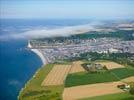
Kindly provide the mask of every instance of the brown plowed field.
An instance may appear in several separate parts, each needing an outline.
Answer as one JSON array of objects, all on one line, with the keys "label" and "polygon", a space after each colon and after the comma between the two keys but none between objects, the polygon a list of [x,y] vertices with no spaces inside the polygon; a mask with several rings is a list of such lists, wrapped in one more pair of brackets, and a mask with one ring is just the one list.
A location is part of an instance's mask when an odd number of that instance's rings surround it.
[{"label": "brown plowed field", "polygon": [[42,83],[41,85],[43,86],[56,85],[60,85],[64,84],[64,81],[69,71],[70,71],[71,65],[55,65],[51,71],[49,73]]},{"label": "brown plowed field", "polygon": [[82,72],[86,70],[80,65],[84,62],[80,61],[77,61],[72,63],[72,67],[69,73],[71,73]]},{"label": "brown plowed field", "polygon": [[97,64],[101,64],[103,67],[104,65],[109,69],[120,68],[124,68],[124,66],[114,62],[97,62]]},{"label": "brown plowed field", "polygon": [[101,83],[89,85],[85,85],[77,86],[73,87],[65,88],[63,94],[63,100],[76,100],[78,99],[90,97],[103,95],[117,93],[124,92],[120,89],[116,87],[118,86],[116,85],[123,84],[122,82],[111,82],[109,83]]}]

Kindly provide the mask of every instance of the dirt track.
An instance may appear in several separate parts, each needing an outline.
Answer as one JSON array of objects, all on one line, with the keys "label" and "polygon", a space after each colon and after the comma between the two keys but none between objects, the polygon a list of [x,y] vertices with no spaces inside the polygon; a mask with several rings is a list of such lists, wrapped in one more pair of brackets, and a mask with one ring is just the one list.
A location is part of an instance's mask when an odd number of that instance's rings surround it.
[{"label": "dirt track", "polygon": [[122,84],[122,82],[111,82],[109,83],[101,83],[89,85],[84,85],[78,86],[67,88],[64,89],[63,96],[63,100],[74,100],[84,98],[90,97],[103,95],[117,93],[123,92],[121,89],[117,88],[118,83],[119,84]]},{"label": "dirt track", "polygon": [[41,85],[43,86],[56,85],[60,85],[64,84],[64,81],[69,71],[70,71],[71,65],[55,65],[53,68],[42,83]]},{"label": "dirt track", "polygon": [[69,73],[71,73],[82,72],[86,70],[80,65],[84,62],[80,61],[75,61],[77,62],[73,62],[72,67]]},{"label": "dirt track", "polygon": [[97,62],[97,64],[100,64],[104,66],[104,65],[109,69],[120,68],[124,68],[124,66],[114,62]]}]

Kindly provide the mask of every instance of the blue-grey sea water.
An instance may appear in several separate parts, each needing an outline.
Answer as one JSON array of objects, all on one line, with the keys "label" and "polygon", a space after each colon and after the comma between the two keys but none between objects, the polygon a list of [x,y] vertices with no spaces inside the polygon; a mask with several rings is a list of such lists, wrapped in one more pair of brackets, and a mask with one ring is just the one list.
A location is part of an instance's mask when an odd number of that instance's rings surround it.
[{"label": "blue-grey sea water", "polygon": [[[0,100],[17,100],[17,97],[19,92],[26,82],[29,80],[39,67],[41,67],[42,63],[39,57],[35,54],[29,50],[27,48],[27,44],[28,40],[26,39],[13,39],[7,38],[3,39],[0,38],[1,39],[0,42]],[[62,20],[36,20],[16,19],[0,19],[0,37],[4,35],[4,36],[6,35],[8,37],[8,35],[13,34],[20,34],[30,29],[36,29],[37,27],[41,28],[42,27],[50,27],[48,28],[59,26],[74,25],[87,23],[87,20],[66,20],[68,19]]]}]

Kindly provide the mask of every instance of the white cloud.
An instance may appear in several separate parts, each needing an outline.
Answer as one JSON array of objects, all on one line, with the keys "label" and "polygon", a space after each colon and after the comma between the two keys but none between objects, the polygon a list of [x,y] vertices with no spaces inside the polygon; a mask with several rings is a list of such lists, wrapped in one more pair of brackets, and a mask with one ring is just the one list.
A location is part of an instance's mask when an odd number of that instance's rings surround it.
[{"label": "white cloud", "polygon": [[15,39],[29,39],[44,38],[50,37],[65,36],[69,36],[75,34],[83,33],[85,32],[92,31],[94,29],[94,25],[97,23],[90,23],[92,24],[81,25],[73,26],[69,26],[57,28],[51,29],[44,28],[40,29],[39,28],[30,30],[28,31],[26,31],[22,33],[16,33],[4,35],[0,36],[0,40]]}]

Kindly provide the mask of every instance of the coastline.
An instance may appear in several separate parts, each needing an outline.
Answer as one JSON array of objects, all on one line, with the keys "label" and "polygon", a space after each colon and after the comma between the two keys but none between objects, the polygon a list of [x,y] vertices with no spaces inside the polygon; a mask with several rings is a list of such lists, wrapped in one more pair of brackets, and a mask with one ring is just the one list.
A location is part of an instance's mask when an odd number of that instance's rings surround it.
[{"label": "coastline", "polygon": [[[50,88],[49,89],[45,87],[45,88],[41,86],[41,84],[44,79],[52,69],[53,68],[53,64],[46,64],[46,65],[39,68],[34,74],[26,83],[24,87],[23,87],[19,93],[18,97],[16,98],[19,100],[31,100],[35,99],[31,97],[34,95],[31,95],[31,96],[27,98],[27,94],[29,94],[31,92],[36,91],[40,91],[41,89],[41,93],[45,91],[43,90],[49,90]],[[57,86],[56,88],[58,88]]]},{"label": "coastline", "polygon": [[[28,40],[28,44],[27,47],[38,56],[39,56],[43,64],[41,65],[44,66],[48,64],[47,60],[43,55],[38,49],[33,49],[32,46]],[[24,88],[23,86],[19,92],[19,96],[18,94],[17,99],[19,99],[20,95],[27,86],[27,84],[29,84],[32,79],[37,75],[40,70],[40,68],[39,68],[30,79],[31,80],[29,80],[25,83]]]},{"label": "coastline", "polygon": [[39,56],[44,66],[47,62],[45,58],[41,52],[37,49],[31,49],[31,51],[35,53],[35,54]]},{"label": "coastline", "polygon": [[37,49],[33,49],[32,44],[31,46],[30,42],[28,42],[28,46],[27,47],[33,52],[40,57],[41,60],[43,64],[44,65],[48,63],[47,60],[41,52],[42,51],[40,51]]}]

